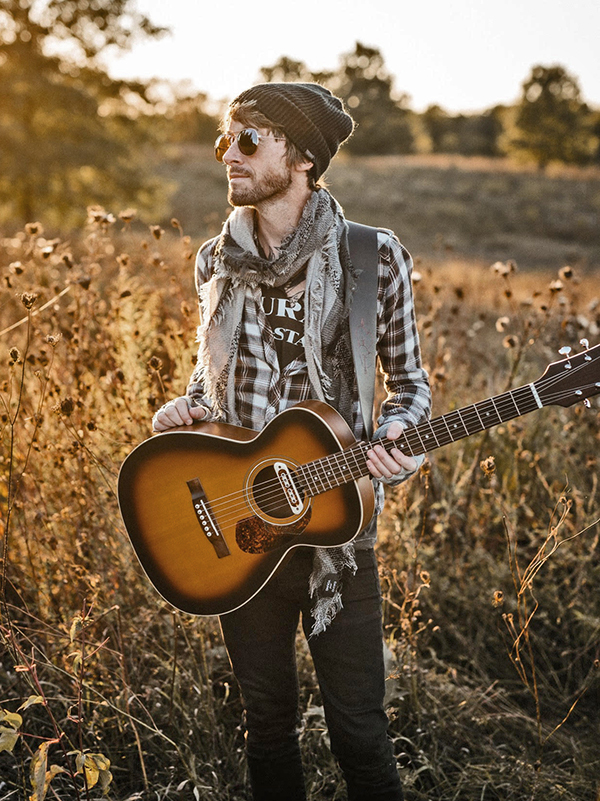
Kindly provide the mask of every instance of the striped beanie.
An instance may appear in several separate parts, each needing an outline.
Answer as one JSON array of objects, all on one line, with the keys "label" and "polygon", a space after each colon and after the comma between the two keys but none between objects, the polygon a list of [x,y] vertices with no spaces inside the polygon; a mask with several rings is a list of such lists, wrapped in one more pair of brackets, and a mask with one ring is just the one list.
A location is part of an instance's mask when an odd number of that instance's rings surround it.
[{"label": "striped beanie", "polygon": [[284,82],[258,84],[243,92],[232,101],[231,107],[244,103],[252,102],[254,107],[285,133],[288,138],[315,164],[316,180],[325,172],[341,143],[349,137],[353,130],[354,122],[343,106],[342,101],[325,88],[315,83],[304,83]]}]

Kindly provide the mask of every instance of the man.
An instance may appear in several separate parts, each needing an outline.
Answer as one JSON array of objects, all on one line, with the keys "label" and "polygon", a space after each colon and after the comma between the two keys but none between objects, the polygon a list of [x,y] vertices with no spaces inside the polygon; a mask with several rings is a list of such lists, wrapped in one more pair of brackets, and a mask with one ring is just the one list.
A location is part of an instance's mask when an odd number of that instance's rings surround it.
[{"label": "man", "polygon": [[[156,432],[202,420],[217,419],[259,430],[281,410],[309,397],[329,402],[346,420],[359,440],[366,436],[358,400],[351,354],[348,314],[356,272],[348,253],[346,222],[342,210],[328,191],[316,184],[343,141],[353,132],[353,122],[339,99],[319,85],[306,83],[259,84],[239,95],[229,107],[214,152],[227,168],[229,202],[234,208],[219,236],[202,246],[197,257],[196,278],[201,314],[198,361],[185,396],[172,400],[154,416]],[[397,801],[403,797],[383,710],[384,680],[380,589],[374,552],[375,520],[350,545],[337,549],[298,548],[258,594],[240,608],[221,617],[222,632],[245,706],[246,749],[254,801],[300,801],[306,798],[299,744],[298,682],[295,661],[295,635],[301,618],[315,666],[333,751],[344,773],[350,801]],[[416,425],[429,415],[430,396],[427,375],[421,367],[410,280],[411,258],[390,231],[378,231],[377,351],[387,390],[377,435],[396,439],[406,425]],[[417,460],[398,451],[372,447],[367,465],[382,496],[381,480],[396,484],[417,470]]]}]

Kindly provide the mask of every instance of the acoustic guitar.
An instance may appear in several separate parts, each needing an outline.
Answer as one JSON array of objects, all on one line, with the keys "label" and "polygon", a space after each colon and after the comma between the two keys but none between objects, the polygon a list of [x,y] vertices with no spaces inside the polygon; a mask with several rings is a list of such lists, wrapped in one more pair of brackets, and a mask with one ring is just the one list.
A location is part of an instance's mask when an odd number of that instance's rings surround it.
[{"label": "acoustic guitar", "polygon": [[[198,615],[224,614],[242,606],[262,588],[293,548],[298,546],[335,547],[351,541],[369,522],[374,512],[374,493],[370,474],[366,466],[367,453],[374,443],[357,442],[341,415],[325,403],[309,399],[280,413],[261,432],[217,422],[198,423],[156,434],[136,447],[123,462],[117,483],[120,509],[133,548],[152,584],[169,603],[183,611]],[[406,429],[398,440],[377,439],[388,451],[396,446],[409,455],[420,455],[551,404],[567,406],[600,393],[600,344],[579,354],[550,364],[538,380]]]}]

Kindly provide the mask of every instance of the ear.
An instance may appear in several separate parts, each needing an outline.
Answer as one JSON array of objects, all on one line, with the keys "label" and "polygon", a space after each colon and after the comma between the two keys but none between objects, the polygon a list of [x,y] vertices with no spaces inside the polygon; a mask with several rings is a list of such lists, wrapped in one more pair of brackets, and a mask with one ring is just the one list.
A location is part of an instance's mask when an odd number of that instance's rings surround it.
[{"label": "ear", "polygon": [[312,169],[314,165],[312,161],[303,161],[293,166],[297,172],[307,172]]}]

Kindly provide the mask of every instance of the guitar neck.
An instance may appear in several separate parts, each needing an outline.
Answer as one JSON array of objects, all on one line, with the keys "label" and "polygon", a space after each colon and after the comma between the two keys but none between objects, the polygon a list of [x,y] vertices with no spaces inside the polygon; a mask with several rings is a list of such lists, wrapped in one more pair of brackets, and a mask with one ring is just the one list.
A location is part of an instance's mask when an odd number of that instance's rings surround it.
[{"label": "guitar neck", "polygon": [[366,465],[368,451],[376,444],[381,444],[389,453],[395,446],[408,455],[417,456],[434,450],[533,411],[545,405],[538,394],[535,383],[531,383],[474,404],[466,406],[407,429],[394,441],[384,438],[376,439],[371,443],[359,442],[344,450],[318,460],[299,466],[295,472],[296,480],[310,497],[370,474]]}]

